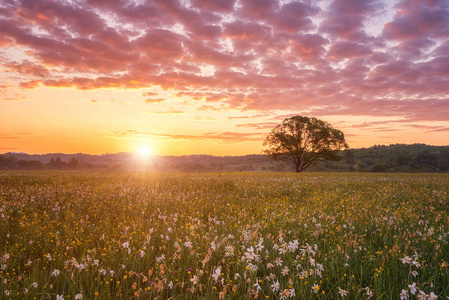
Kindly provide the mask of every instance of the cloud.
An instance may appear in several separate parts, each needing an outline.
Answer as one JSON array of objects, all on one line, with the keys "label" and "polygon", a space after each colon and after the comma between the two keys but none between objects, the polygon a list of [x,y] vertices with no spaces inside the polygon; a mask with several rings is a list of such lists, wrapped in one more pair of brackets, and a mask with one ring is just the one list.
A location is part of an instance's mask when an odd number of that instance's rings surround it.
[{"label": "cloud", "polygon": [[323,57],[326,52],[324,46],[330,42],[325,38],[316,34],[305,34],[303,35],[299,35],[291,36],[288,41],[289,45],[289,52],[290,56],[289,59],[293,61],[300,59],[301,61],[305,61],[305,64],[311,63],[312,65],[315,64],[320,65],[323,61]]},{"label": "cloud", "polygon": [[252,133],[230,132],[207,132],[200,134],[195,135],[181,134],[175,134],[152,132],[146,132],[134,130],[127,130],[123,131],[115,131],[108,134],[119,138],[125,138],[135,136],[141,136],[156,137],[162,139],[181,141],[185,140],[188,141],[217,141],[227,143],[236,143],[250,141],[259,141],[265,137],[259,133]]},{"label": "cloud", "polygon": [[198,121],[212,121],[216,120],[216,119],[212,117],[202,116],[195,116],[193,119],[193,120]]},{"label": "cloud", "polygon": [[223,107],[219,107],[211,105],[203,105],[201,106],[196,108],[197,111],[222,111],[223,109]]},{"label": "cloud", "polygon": [[38,88],[41,82],[40,80],[31,80],[26,82],[22,82],[18,85],[22,88],[27,89],[33,89]]},{"label": "cloud", "polygon": [[182,43],[184,37],[181,35],[165,29],[155,29],[149,31],[143,36],[137,39],[135,44],[140,50],[142,55],[149,61],[159,63],[173,63],[173,60],[180,59],[185,55]]},{"label": "cloud", "polygon": [[[449,93],[449,17],[449,5],[447,1],[423,0],[398,1],[396,8],[397,12],[385,26],[379,36],[370,36],[365,25],[376,16],[382,16],[388,6],[387,0],[330,0],[328,6],[319,6],[313,1],[247,0],[135,1],[124,0],[48,1],[23,1],[4,1],[0,5],[0,46],[3,53],[14,50],[22,55],[1,55],[1,68],[14,83],[24,89],[37,89],[41,87],[62,87],[90,90],[106,88],[140,90],[147,103],[163,102],[158,93],[151,91],[155,86],[169,91],[183,101],[191,101],[197,111],[225,111],[231,109],[247,113],[274,112],[280,115],[292,112],[317,115],[394,116],[412,121],[427,120],[442,120],[449,112],[447,97]],[[151,111],[146,113],[159,114],[180,114],[181,110],[175,108],[165,111]],[[9,87],[2,87],[0,91],[5,94]],[[9,94],[3,98],[15,98]]]},{"label": "cloud", "polygon": [[271,129],[277,126],[280,123],[272,122],[262,122],[258,123],[248,123],[235,125],[238,127],[243,127],[259,129],[265,129],[263,130]]},{"label": "cloud", "polygon": [[350,58],[362,56],[365,56],[372,52],[372,50],[365,46],[361,44],[350,42],[337,42],[331,46],[327,54],[330,59],[335,60],[340,60],[346,58]]},{"label": "cloud", "polygon": [[186,97],[192,100],[204,100],[208,102],[218,102],[226,99],[230,96],[229,95],[228,93],[222,93],[204,92],[200,92],[194,91],[196,92],[188,91],[182,91],[184,92],[179,92],[175,95],[178,97]]},{"label": "cloud", "polygon": [[276,17],[275,24],[277,28],[283,29],[293,33],[299,31],[308,31],[314,29],[314,25],[311,18],[317,15],[321,11],[318,7],[310,5],[309,3],[297,2],[291,2],[285,4],[281,7],[279,12]]},{"label": "cloud", "polygon": [[427,125],[409,124],[411,125],[406,125],[406,126],[414,128],[421,130],[423,129],[427,132],[445,132],[449,131],[449,126],[433,126]]},{"label": "cloud", "polygon": [[447,38],[449,35],[449,21],[448,17],[449,11],[449,5],[447,1],[419,0],[403,0],[398,5],[398,9],[394,17],[393,21],[389,22],[384,25],[383,32],[384,36],[389,39],[400,40],[407,40],[427,37],[436,38],[443,37]]},{"label": "cloud", "polygon": [[23,75],[32,76],[42,78],[48,77],[50,74],[49,70],[44,66],[39,64],[33,63],[25,59],[22,63],[12,62],[7,63],[3,65],[4,67],[8,69],[9,72],[16,72]]},{"label": "cloud", "polygon": [[0,134],[0,139],[10,140],[11,139],[19,139],[25,136],[31,135],[33,133],[27,132],[19,132],[21,133],[11,134]]},{"label": "cloud", "polygon": [[7,90],[14,86],[7,84],[1,84],[0,87],[0,93],[4,94],[8,91]]},{"label": "cloud", "polygon": [[157,96],[160,94],[156,92],[143,92],[142,95],[143,96],[149,97],[153,96]]},{"label": "cloud", "polygon": [[271,29],[269,26],[261,24],[257,22],[247,22],[241,20],[237,20],[230,23],[225,23],[223,33],[225,37],[238,41],[239,40],[245,41],[253,43],[260,43],[265,41],[269,36]]},{"label": "cloud", "polygon": [[252,19],[266,20],[270,18],[274,12],[279,9],[279,1],[275,0],[242,0],[238,3],[241,5],[241,9],[240,13],[245,17],[248,17]]},{"label": "cloud", "polygon": [[0,134],[0,139],[9,139],[7,140],[12,139],[17,139],[21,137],[18,136],[6,134]]},{"label": "cloud", "polygon": [[437,47],[436,47],[432,54],[433,55],[438,56],[442,56],[442,57],[446,56],[447,58],[449,51],[449,40],[447,40],[443,42]]},{"label": "cloud", "polygon": [[406,40],[401,42],[397,44],[397,46],[392,48],[396,55],[402,59],[410,61],[419,59],[427,57],[427,50],[431,49],[431,47],[435,45],[435,41],[426,37],[422,37],[424,38],[420,38],[412,40]]},{"label": "cloud", "polygon": [[229,120],[238,119],[248,119],[252,117],[249,116],[229,116],[228,118]]},{"label": "cloud", "polygon": [[184,114],[185,112],[180,110],[174,109],[168,109],[170,110],[160,111],[145,111],[144,113],[157,115],[161,115],[178,114]]},{"label": "cloud", "polygon": [[378,13],[383,9],[384,5],[381,1],[375,0],[367,0],[363,1],[355,0],[333,0],[330,5],[324,19],[321,23],[319,29],[322,32],[329,34],[333,38],[338,38],[350,41],[366,41],[368,38],[367,34],[363,31],[364,27],[364,21],[370,16],[372,16]]},{"label": "cloud", "polygon": [[214,12],[232,12],[234,9],[234,7],[236,0],[217,0],[213,1],[207,0],[192,0],[193,4],[200,9],[205,9]]},{"label": "cloud", "polygon": [[149,98],[143,101],[146,103],[159,103],[164,101],[166,100],[162,98],[154,99]]}]

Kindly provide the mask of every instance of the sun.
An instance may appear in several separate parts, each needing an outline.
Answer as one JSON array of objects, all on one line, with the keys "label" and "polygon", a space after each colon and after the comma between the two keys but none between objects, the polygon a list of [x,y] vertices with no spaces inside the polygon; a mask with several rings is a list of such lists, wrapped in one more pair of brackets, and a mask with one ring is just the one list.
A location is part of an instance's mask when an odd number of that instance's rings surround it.
[{"label": "sun", "polygon": [[138,149],[138,153],[141,158],[146,158],[153,155],[153,153],[152,148],[148,145],[140,145]]}]

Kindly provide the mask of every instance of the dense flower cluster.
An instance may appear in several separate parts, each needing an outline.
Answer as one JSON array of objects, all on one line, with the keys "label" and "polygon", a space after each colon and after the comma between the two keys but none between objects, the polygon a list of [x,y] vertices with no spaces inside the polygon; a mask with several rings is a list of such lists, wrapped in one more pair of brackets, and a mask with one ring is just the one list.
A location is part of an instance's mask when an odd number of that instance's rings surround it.
[{"label": "dense flower cluster", "polygon": [[443,175],[285,174],[188,174],[33,173],[6,173],[0,177],[0,286],[1,298],[10,299],[94,299],[126,298],[241,299],[261,298],[278,299],[318,298],[323,299],[372,299],[388,297],[395,299],[445,299],[449,296],[448,288],[449,176]]}]

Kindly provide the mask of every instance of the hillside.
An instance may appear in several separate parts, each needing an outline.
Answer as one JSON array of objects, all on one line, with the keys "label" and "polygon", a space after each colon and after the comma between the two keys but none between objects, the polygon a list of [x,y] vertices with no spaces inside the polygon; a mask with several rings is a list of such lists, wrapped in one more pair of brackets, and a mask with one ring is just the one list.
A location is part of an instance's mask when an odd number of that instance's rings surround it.
[{"label": "hillside", "polygon": [[[24,153],[6,153],[0,156],[0,169],[35,169],[39,170],[52,169],[72,169],[150,171],[183,171],[187,172],[216,171],[220,172],[235,171],[266,171],[289,172],[293,171],[293,166],[288,162],[276,162],[266,155],[224,156],[200,155],[176,156],[156,156],[145,160],[131,153],[122,153],[98,155],[53,153],[40,155],[32,155]],[[387,146],[375,146],[367,148],[353,149],[341,152],[342,159],[337,162],[321,162],[305,171],[330,172],[328,171],[352,172],[449,172],[449,146],[432,146],[420,144],[405,145],[401,143]]]}]

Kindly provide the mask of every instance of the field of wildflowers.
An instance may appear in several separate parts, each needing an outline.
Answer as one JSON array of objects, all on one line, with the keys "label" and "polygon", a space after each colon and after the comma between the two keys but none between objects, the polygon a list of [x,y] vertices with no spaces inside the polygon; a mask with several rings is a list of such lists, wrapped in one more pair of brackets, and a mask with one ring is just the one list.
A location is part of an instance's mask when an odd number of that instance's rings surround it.
[{"label": "field of wildflowers", "polygon": [[0,177],[0,299],[307,299],[447,299],[449,295],[449,176],[445,174],[312,174],[232,173],[226,174],[50,172],[1,172]]}]

